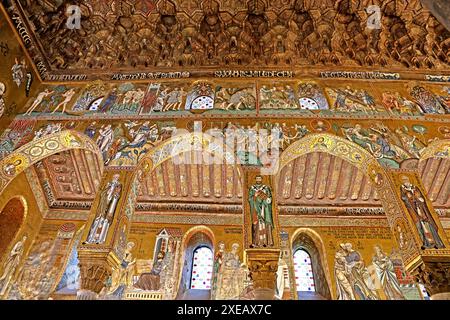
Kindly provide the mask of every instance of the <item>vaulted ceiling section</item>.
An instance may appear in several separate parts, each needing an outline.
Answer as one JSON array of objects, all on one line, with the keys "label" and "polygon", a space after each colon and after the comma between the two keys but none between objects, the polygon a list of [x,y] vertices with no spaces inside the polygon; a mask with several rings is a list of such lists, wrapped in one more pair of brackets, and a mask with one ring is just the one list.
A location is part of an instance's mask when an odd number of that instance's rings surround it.
[{"label": "vaulted ceiling section", "polygon": [[[366,176],[352,164],[332,155],[317,152],[305,155],[296,159],[283,168],[277,178],[277,196],[280,214],[321,214],[321,208],[328,208],[332,206],[334,215],[346,215],[350,212],[365,212],[369,214],[382,214],[382,205],[376,191]],[[141,187],[136,208],[141,212],[196,212],[216,214],[242,214],[243,193],[240,172],[235,166],[225,164],[221,165],[191,164],[194,158],[201,159],[201,154],[193,151],[182,155],[183,163],[176,163],[172,160],[165,161],[150,174],[146,176]],[[54,155],[35,165],[36,172],[50,208],[58,209],[67,208],[79,210],[89,210],[102,176],[101,167],[96,157],[87,151],[73,150]],[[428,194],[436,209],[444,209],[450,207],[450,160],[431,158],[418,164],[418,170]]]}]

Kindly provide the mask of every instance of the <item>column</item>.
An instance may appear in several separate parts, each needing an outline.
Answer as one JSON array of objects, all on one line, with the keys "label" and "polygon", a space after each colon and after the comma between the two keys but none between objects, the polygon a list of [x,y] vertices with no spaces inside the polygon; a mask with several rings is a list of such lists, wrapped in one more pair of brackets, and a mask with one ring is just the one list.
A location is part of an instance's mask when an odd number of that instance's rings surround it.
[{"label": "column", "polygon": [[105,288],[108,279],[112,276],[112,272],[120,267],[127,244],[127,240],[138,192],[140,180],[140,175],[136,178],[135,172],[119,168],[106,168],[98,191],[94,200],[82,239],[78,249],[78,253],[81,278],[81,287],[76,298],[80,300],[95,300],[100,292]]},{"label": "column", "polygon": [[432,299],[449,299],[450,295],[450,244],[443,228],[430,200],[427,195],[420,178],[415,171],[401,170],[390,170],[389,174],[394,191],[394,196],[400,205],[401,215],[393,221],[392,227],[404,261],[406,270],[412,274],[416,280],[425,286]]},{"label": "column", "polygon": [[278,264],[280,255],[280,241],[279,236],[280,232],[276,202],[276,196],[274,188],[274,176],[265,176],[260,174],[260,168],[256,167],[247,166],[243,167],[244,179],[243,189],[244,227],[244,243],[246,258],[254,288],[252,294],[256,300],[273,300],[275,295]]}]

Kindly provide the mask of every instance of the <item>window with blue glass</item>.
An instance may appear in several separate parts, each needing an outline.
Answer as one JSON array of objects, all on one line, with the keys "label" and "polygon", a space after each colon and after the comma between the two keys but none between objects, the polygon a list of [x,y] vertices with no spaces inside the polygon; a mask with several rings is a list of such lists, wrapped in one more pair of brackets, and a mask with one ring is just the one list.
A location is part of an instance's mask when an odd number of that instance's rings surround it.
[{"label": "window with blue glass", "polygon": [[297,291],[315,292],[315,288],[314,277],[312,267],[311,258],[308,252],[303,249],[297,249],[294,254],[294,265],[296,285]]}]

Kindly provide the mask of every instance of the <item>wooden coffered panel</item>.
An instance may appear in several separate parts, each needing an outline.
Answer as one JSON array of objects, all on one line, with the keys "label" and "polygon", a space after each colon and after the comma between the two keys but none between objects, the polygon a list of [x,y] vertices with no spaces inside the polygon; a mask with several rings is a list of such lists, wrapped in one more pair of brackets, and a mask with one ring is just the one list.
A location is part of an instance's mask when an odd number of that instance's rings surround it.
[{"label": "wooden coffered panel", "polygon": [[71,201],[92,202],[99,187],[101,180],[102,173],[100,164],[97,157],[89,151],[74,149],[66,152],[53,155],[36,164],[35,168],[41,184],[48,198],[57,201]]},{"label": "wooden coffered panel", "polygon": [[[449,67],[450,32],[417,0],[354,1],[350,0],[206,0],[94,0],[90,1],[54,0],[4,0],[5,6],[16,24],[26,28],[31,35],[27,41],[28,50],[42,72],[44,64],[49,74],[112,74],[119,72],[187,71],[192,73],[236,66],[248,68],[295,68],[306,71],[305,66],[315,69],[325,66],[336,66],[357,69],[384,71],[435,70],[441,72]],[[81,10],[81,28],[73,30],[66,27],[68,6],[78,4]],[[375,25],[369,21],[372,14],[367,6],[379,4],[380,23]]]},{"label": "wooden coffered panel", "polygon": [[[323,153],[310,153],[295,160],[282,169],[278,182],[278,198],[281,206],[320,206],[355,207],[381,207],[378,195],[367,177],[352,164],[334,156]],[[435,207],[441,209],[448,208],[450,204],[450,161],[446,159],[431,158],[419,163],[418,170],[429,196]]]}]

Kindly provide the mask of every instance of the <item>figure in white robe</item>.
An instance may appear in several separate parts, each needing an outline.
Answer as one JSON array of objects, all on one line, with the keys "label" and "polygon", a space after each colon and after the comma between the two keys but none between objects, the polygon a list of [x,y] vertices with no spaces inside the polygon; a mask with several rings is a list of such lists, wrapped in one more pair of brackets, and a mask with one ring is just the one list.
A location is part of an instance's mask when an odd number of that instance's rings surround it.
[{"label": "figure in white robe", "polygon": [[244,282],[246,273],[244,269],[241,265],[238,252],[239,244],[235,243],[232,246],[232,251],[225,254],[221,268],[219,272],[217,287],[217,291],[215,297],[216,300],[227,300],[238,299],[244,289]]},{"label": "figure in white robe", "polygon": [[119,181],[120,175],[117,174],[113,176],[113,180],[109,182],[103,191],[102,191],[100,200],[97,211],[97,215],[93,223],[86,243],[94,244],[100,244],[105,242],[108,232],[109,228],[112,223],[117,206],[118,203],[121,196],[122,185]]},{"label": "figure in white robe", "polygon": [[337,300],[356,300],[350,281],[350,273],[346,266],[347,264],[346,258],[345,245],[341,243],[340,248],[335,255],[335,265],[334,270],[336,282],[337,296]]},{"label": "figure in white robe", "polygon": [[400,285],[396,276],[394,269],[393,263],[389,257],[382,250],[378,245],[374,247],[375,253],[372,260],[375,267],[376,273],[380,281],[387,298],[390,300],[405,300],[400,288]]}]

